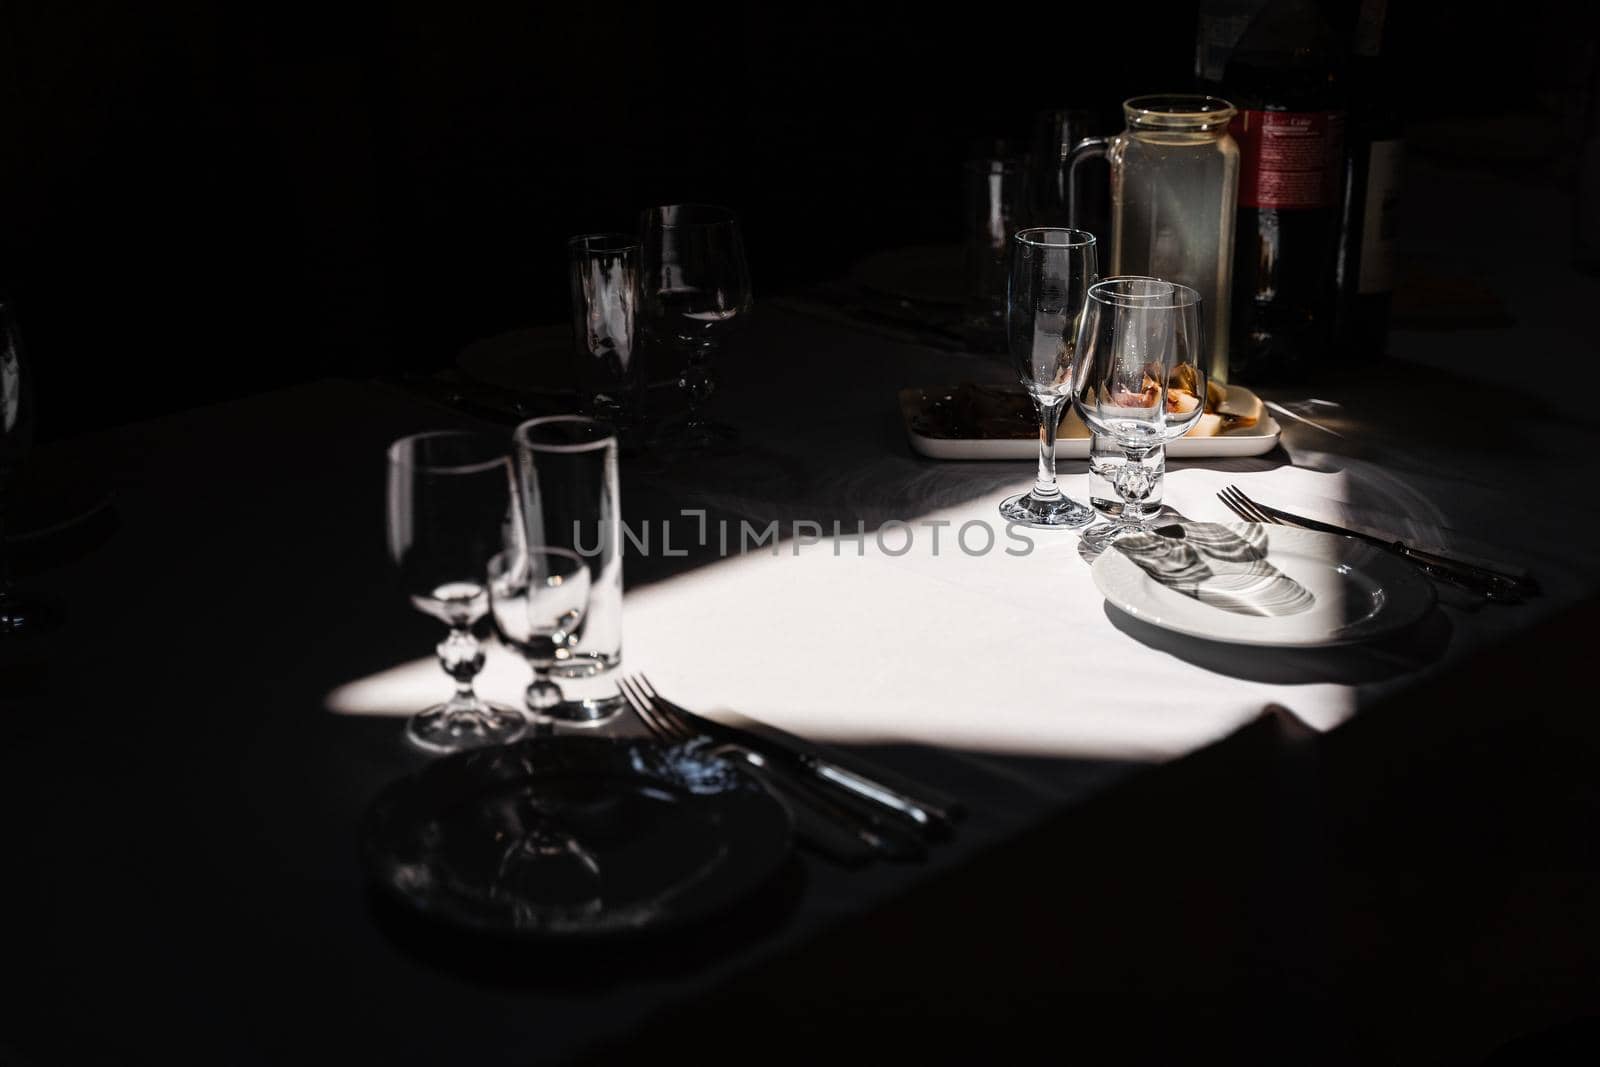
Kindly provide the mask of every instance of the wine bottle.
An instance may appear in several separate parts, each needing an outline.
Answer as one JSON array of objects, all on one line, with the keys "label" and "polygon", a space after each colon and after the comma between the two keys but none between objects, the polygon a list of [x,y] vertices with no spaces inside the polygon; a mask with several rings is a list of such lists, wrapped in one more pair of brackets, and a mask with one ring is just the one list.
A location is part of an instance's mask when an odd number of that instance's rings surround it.
[{"label": "wine bottle", "polygon": [[1399,224],[1403,143],[1389,57],[1385,48],[1387,0],[1361,0],[1352,37],[1352,56],[1350,72],[1350,141],[1346,165],[1346,185],[1336,274],[1339,294],[1338,343],[1342,359],[1371,359],[1384,355],[1397,268],[1396,239]]},{"label": "wine bottle", "polygon": [[1230,372],[1235,380],[1257,383],[1302,380],[1321,372],[1331,360],[1337,307],[1336,270],[1343,190],[1346,113],[1344,44],[1320,6],[1312,0],[1271,0],[1251,19],[1229,53],[1222,75],[1223,95],[1239,109],[1230,131],[1241,149],[1233,288],[1233,325]]}]

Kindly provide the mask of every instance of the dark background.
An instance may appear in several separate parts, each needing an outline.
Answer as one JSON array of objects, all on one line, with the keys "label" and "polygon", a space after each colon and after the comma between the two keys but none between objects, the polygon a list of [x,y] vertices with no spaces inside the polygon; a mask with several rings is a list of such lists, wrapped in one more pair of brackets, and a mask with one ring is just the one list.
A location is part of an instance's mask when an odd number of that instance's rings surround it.
[{"label": "dark background", "polygon": [[[677,200],[723,201],[742,210],[759,298],[837,274],[868,251],[914,242],[954,240],[959,232],[959,164],[975,137],[1027,135],[1035,109],[1072,104],[1114,109],[1124,96],[1191,84],[1196,4],[969,6],[947,15],[931,4],[789,6],[669,4],[626,13],[607,5],[405,2],[291,13],[271,4],[0,2],[0,280],[16,299],[38,386],[41,437],[46,439],[309,378],[444,367],[467,341],[566,315],[563,238],[593,229],[630,228],[641,206]],[[1592,56],[1590,32],[1554,5],[1496,22],[1397,0],[1390,7],[1408,121],[1481,116],[1487,134],[1451,133],[1419,148],[1482,166],[1507,116],[1553,130],[1553,149],[1532,166],[1569,183],[1576,94]]]}]

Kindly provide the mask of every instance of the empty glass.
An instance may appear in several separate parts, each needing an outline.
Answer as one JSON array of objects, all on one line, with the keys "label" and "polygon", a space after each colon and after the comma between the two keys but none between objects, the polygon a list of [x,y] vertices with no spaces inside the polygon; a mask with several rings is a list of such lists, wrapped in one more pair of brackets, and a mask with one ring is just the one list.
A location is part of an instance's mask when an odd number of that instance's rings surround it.
[{"label": "empty glass", "polygon": [[1037,527],[1075,527],[1087,524],[1095,516],[1091,508],[1062,494],[1056,480],[1055,461],[1057,429],[1070,394],[1077,324],[1087,291],[1096,276],[1095,238],[1085,231],[1055,228],[1020,229],[1012,238],[1007,308],[1008,347],[1020,380],[1032,397],[1040,417],[1040,443],[1036,484],[1029,492],[1008,498],[1000,506],[1000,514],[1012,522]]},{"label": "empty glass", "polygon": [[1204,344],[1199,294],[1192,288],[1153,278],[1126,277],[1109,279],[1091,285],[1078,328],[1072,395],[1075,408],[1092,431],[1114,440],[1123,451],[1124,463],[1107,471],[1110,484],[1124,505],[1115,522],[1093,526],[1083,534],[1089,544],[1102,548],[1128,533],[1149,529],[1146,504],[1159,483],[1158,473],[1145,463],[1153,450],[1188,431],[1200,416],[1206,391]]},{"label": "empty glass", "polygon": [[1083,140],[1101,135],[1106,129],[1098,112],[1082,108],[1071,108],[1036,112],[1027,170],[1023,184],[1024,226],[1076,227],[1095,234],[1100,249],[1110,246],[1108,175],[1098,172],[1077,175],[1078,185],[1068,196],[1066,162],[1072,149]]},{"label": "empty glass", "polygon": [[472,629],[490,610],[485,577],[490,561],[509,544],[521,545],[510,459],[502,439],[467,432],[445,431],[408,436],[391,444],[388,455],[387,529],[389,554],[412,605],[449,626],[449,633],[436,649],[442,667],[457,684],[452,698],[411,718],[406,736],[423,750],[448,752],[516,739],[529,723],[522,711],[485,702],[473,691],[473,680],[483,667],[484,652]]},{"label": "empty glass", "polygon": [[642,302],[652,340],[676,351],[682,363],[679,384],[688,398],[688,414],[680,434],[683,444],[699,449],[734,436],[732,429],[707,421],[704,408],[715,387],[713,364],[726,334],[754,304],[738,216],[728,208],[701,204],[675,204],[648,209],[642,218]]},{"label": "empty glass", "polygon": [[[564,557],[578,556],[586,570],[587,604],[577,625],[536,669],[536,688],[541,670],[558,679],[578,680],[605,674],[620,665],[622,645],[622,558],[620,497],[616,435],[608,424],[579,416],[554,416],[529,420],[518,427],[514,436],[517,478],[523,513],[524,542],[533,561],[534,572],[559,573]],[[532,693],[540,716],[570,722],[597,722],[619,712],[624,702],[615,687],[603,687],[594,696],[548,703],[549,691]],[[578,588],[586,579],[563,575],[561,585]],[[560,604],[559,595],[536,609],[543,613]]]},{"label": "empty glass", "polygon": [[532,670],[533,680],[524,692],[527,709],[539,716],[563,703],[562,690],[551,680],[550,672],[574,656],[586,620],[591,583],[589,570],[583,558],[575,551],[545,546],[510,547],[491,561],[488,574],[492,622],[501,641],[521,654]]},{"label": "empty glass", "polygon": [[964,263],[967,281],[968,318],[976,326],[992,329],[998,343],[999,328],[1005,316],[1009,239],[1023,212],[1024,159],[1019,148],[1003,140],[983,144],[983,151],[964,163]]},{"label": "empty glass", "polygon": [[579,382],[593,415],[623,429],[631,427],[637,419],[644,382],[636,326],[639,297],[640,241],[631,234],[583,234],[568,241],[571,297]]}]

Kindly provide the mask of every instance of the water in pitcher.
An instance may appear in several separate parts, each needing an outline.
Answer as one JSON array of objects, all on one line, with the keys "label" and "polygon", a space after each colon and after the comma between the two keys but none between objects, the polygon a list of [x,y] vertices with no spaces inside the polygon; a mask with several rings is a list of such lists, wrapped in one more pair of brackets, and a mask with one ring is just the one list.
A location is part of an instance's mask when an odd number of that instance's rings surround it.
[{"label": "water in pitcher", "polygon": [[1193,287],[1202,297],[1208,356],[1207,374],[1220,383],[1227,381],[1229,317],[1239,159],[1239,150],[1227,130],[1235,109],[1225,101],[1204,96],[1154,96],[1133,98],[1123,104],[1127,128],[1109,141],[1084,141],[1072,154],[1075,160],[1103,153],[1110,165],[1112,230],[1110,269],[1112,275],[1148,275]]}]

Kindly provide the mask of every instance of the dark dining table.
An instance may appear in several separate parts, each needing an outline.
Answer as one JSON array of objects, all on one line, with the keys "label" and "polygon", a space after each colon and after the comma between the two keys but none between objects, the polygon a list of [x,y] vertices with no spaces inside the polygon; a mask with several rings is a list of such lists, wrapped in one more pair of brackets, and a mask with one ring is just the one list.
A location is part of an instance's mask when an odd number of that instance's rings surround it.
[{"label": "dark dining table", "polygon": [[[578,946],[483,943],[420,923],[366,887],[356,845],[362,814],[380,788],[428,762],[402,739],[403,718],[444,687],[427,654],[438,635],[395,589],[383,550],[383,447],[399,435],[454,425],[506,432],[514,417],[392,381],[323,380],[49,445],[35,467],[92,487],[91,530],[33,568],[65,619],[54,632],[0,648],[8,983],[0,1057],[14,1062],[532,1062],[690,1052],[713,1060],[888,1050],[949,1055],[1054,1039],[1063,1052],[1216,1052],[1288,1062],[1475,1062],[1512,1039],[1568,1023],[1600,1003],[1595,842],[1597,739],[1583,688],[1600,559],[1585,471],[1600,442],[1594,411],[1450,364],[1445,334],[1398,337],[1410,357],[1359,365],[1314,387],[1261,390],[1285,411],[1281,443],[1262,457],[1171,462],[1166,503],[1190,520],[1229,519],[1215,492],[1227,483],[1340,522],[1531,570],[1546,593],[1522,605],[1491,605],[1443,586],[1428,617],[1400,634],[1354,649],[1263,651],[1172,635],[1104,605],[1071,533],[1027,555],[876,551],[871,534],[891,522],[979,520],[1033,475],[1026,463],[930,461],[909,448],[895,397],[904,386],[1007,381],[1005,363],[852,323],[806,296],[765,301],[725,358],[716,412],[740,431],[740,447],[686,464],[635,451],[623,459],[624,517],[673,529],[682,553],[630,552],[623,659],[686,704],[745,714],[841,747],[961,798],[971,815],[923,861],[845,869],[800,850],[764,890],[717,921],[639,942]],[[701,523],[780,523],[780,550],[730,553],[694,533]],[[521,666],[497,651],[484,689],[515,695]],[[1065,490],[1085,494],[1084,463],[1065,461]],[[834,523],[867,536],[836,553]],[[601,732],[640,733],[626,716]]]}]

